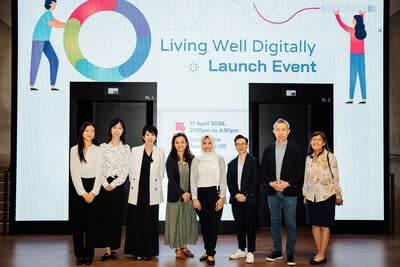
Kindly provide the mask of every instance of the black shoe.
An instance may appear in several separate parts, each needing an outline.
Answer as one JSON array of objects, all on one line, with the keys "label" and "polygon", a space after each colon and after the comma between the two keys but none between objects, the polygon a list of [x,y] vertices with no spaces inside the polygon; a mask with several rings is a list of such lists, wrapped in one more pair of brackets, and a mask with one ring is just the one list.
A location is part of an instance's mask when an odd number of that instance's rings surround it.
[{"label": "black shoe", "polygon": [[116,252],[111,252],[110,258],[112,259],[110,260],[117,260],[118,258],[118,254],[117,256]]},{"label": "black shoe", "polygon": [[293,255],[287,255],[287,265],[290,266],[295,266],[296,264],[296,262]]},{"label": "black shoe", "polygon": [[325,258],[319,261],[315,261],[315,258],[313,258],[310,260],[310,264],[313,265],[318,265],[323,264],[327,262],[327,258],[325,256]]},{"label": "black shoe", "polygon": [[353,104],[353,101],[348,101],[346,102],[344,103],[346,104]]},{"label": "black shoe", "polygon": [[207,258],[207,264],[210,265],[215,265],[215,257],[214,260],[211,260]]},{"label": "black shoe", "polygon": [[29,89],[32,91],[39,91],[39,89],[37,88],[33,88],[35,87]]},{"label": "black shoe", "polygon": [[279,259],[282,259],[282,255],[281,251],[273,251],[266,259],[266,260],[271,262],[275,261]]},{"label": "black shoe", "polygon": [[102,256],[101,255],[100,261],[106,261],[111,258],[111,255],[106,253]]},{"label": "black shoe", "polygon": [[59,91],[59,89],[57,88],[51,88],[51,91]]},{"label": "black shoe", "polygon": [[199,258],[200,261],[204,261],[208,260],[208,256],[206,255],[204,255]]},{"label": "black shoe", "polygon": [[366,101],[360,101],[359,104],[366,104]]},{"label": "black shoe", "polygon": [[93,258],[86,258],[85,261],[85,265],[91,265],[93,260]]},{"label": "black shoe", "polygon": [[80,258],[76,259],[76,263],[75,261],[76,265],[81,265],[85,262],[83,258]]}]

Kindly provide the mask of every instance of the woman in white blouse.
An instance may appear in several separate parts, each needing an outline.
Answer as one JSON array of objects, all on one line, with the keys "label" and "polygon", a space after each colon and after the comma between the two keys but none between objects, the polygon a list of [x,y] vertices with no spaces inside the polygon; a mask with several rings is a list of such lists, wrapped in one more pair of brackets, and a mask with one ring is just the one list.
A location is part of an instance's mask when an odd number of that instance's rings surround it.
[{"label": "woman in white blouse", "polygon": [[311,135],[305,169],[305,176],[303,189],[304,201],[306,205],[306,213],[307,223],[312,225],[312,232],[317,249],[317,253],[310,261],[310,265],[318,265],[327,262],[326,254],[330,237],[330,227],[334,226],[335,214],[335,205],[343,205],[342,193],[339,183],[338,167],[335,155],[330,152],[326,136],[323,132],[314,132]]},{"label": "woman in white blouse", "polygon": [[106,251],[100,260],[105,261],[109,259],[117,260],[118,256],[115,251],[120,248],[122,223],[125,197],[123,185],[128,175],[130,150],[129,145],[126,144],[126,133],[124,121],[120,118],[116,118],[111,121],[108,129],[107,140],[100,146],[103,155],[102,172],[103,181],[97,207],[98,211],[97,238],[96,247],[105,247]]},{"label": "woman in white blouse", "polygon": [[77,145],[71,148],[70,155],[70,168],[71,176],[75,191],[71,191],[70,197],[71,199],[71,220],[73,228],[73,238],[74,252],[76,259],[76,265],[84,264],[91,265],[94,254],[95,226],[96,222],[95,205],[97,201],[95,198],[99,192],[102,180],[101,173],[101,165],[102,157],[100,148],[95,145],[96,141],[95,136],[95,128],[93,124],[89,122],[84,122],[81,127],[78,138]]},{"label": "woman in white blouse", "polygon": [[152,126],[145,126],[142,131],[142,137],[144,145],[132,148],[129,164],[129,172],[130,188],[128,202],[128,213],[125,246],[125,253],[133,255],[133,258],[137,260],[150,260],[159,254],[158,220],[159,212],[159,204],[163,201],[162,186],[162,181],[165,171],[165,159],[164,150],[155,146],[155,144],[158,132],[156,127]]},{"label": "woman in white blouse", "polygon": [[202,154],[198,157],[194,158],[192,162],[190,181],[191,191],[193,201],[193,205],[199,217],[204,243],[205,253],[200,259],[200,261],[207,261],[208,265],[214,265],[215,261],[214,257],[217,238],[226,192],[226,166],[223,158],[214,152],[215,146],[214,139],[211,135],[207,135],[201,138],[201,142]]}]

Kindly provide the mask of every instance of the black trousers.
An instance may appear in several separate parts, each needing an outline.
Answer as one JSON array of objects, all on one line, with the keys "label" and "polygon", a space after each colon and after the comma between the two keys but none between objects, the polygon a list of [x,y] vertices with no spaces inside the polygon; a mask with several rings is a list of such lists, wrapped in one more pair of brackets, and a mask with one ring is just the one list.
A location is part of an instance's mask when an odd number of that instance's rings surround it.
[{"label": "black trousers", "polygon": [[159,231],[158,227],[159,221],[159,205],[150,205],[140,206],[128,204],[128,216],[126,229],[126,233],[124,253],[139,257],[154,257],[159,255]]},{"label": "black trousers", "polygon": [[[84,198],[76,193],[74,188],[71,192],[71,202],[72,206],[71,213],[71,221],[72,225],[73,239],[74,253],[76,258],[93,258],[94,254],[94,248],[95,234],[96,214],[96,205],[97,201],[96,196],[92,203],[89,204],[85,202]],[[83,186],[86,192],[90,192],[93,188],[95,180],[95,178],[82,178]]]},{"label": "black trousers", "polygon": [[201,229],[203,237],[204,247],[208,256],[214,256],[216,252],[215,250],[216,246],[218,232],[223,209],[215,212],[215,205],[219,198],[218,193],[216,187],[209,187],[205,188],[198,188],[198,199],[201,205],[201,210],[196,210],[200,220]]},{"label": "black trousers", "polygon": [[106,191],[102,186],[98,197],[98,201],[96,206],[97,210],[96,241],[95,247],[110,247],[112,251],[120,248],[121,240],[122,224],[123,216],[124,200],[124,196],[123,185],[117,187],[111,191]]},{"label": "black trousers", "polygon": [[[256,203],[251,203],[244,202],[246,203],[232,203],[232,211],[235,221],[236,230],[238,242],[238,247],[244,252],[246,248],[248,245],[248,252],[254,252],[255,250],[256,225],[256,221],[258,209]],[[246,245],[246,235],[247,237],[247,246]]]}]

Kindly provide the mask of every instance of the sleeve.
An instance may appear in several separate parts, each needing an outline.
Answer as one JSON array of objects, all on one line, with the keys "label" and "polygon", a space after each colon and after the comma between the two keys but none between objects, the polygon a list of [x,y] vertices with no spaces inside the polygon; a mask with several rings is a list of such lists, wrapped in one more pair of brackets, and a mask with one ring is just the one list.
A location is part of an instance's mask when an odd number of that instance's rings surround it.
[{"label": "sleeve", "polygon": [[[110,185],[111,187],[115,188],[121,185],[125,182],[128,175],[129,169],[129,161],[130,149],[128,145],[125,145],[122,150],[121,160],[120,164],[121,164],[119,169],[118,178],[113,181],[112,182]],[[105,178],[105,182],[107,182],[106,180]]]},{"label": "sleeve", "polygon": [[94,186],[92,190],[92,191],[96,196],[98,195],[102,184],[104,180],[104,177],[102,169],[103,158],[103,154],[102,149],[99,148],[98,150],[98,154],[96,158],[95,169],[96,167],[96,174]]},{"label": "sleeve", "polygon": [[133,178],[134,168],[134,161],[133,163],[134,157],[134,146],[131,150],[128,162],[128,168],[129,180],[131,185],[133,184],[133,180],[134,176]]},{"label": "sleeve", "polygon": [[43,22],[46,24],[48,24],[48,22],[52,21],[54,17],[51,11],[47,11],[45,14]]},{"label": "sleeve", "polygon": [[79,158],[77,155],[77,146],[71,148],[70,153],[70,169],[72,181],[75,189],[78,195],[82,195],[86,192],[83,186],[80,173],[79,172],[79,167],[81,163],[80,164]]},{"label": "sleeve", "polygon": [[161,159],[159,171],[159,178],[161,181],[164,177],[165,173],[165,153],[163,149],[160,149],[161,153]]},{"label": "sleeve", "polygon": [[231,168],[232,164],[232,161],[229,165],[228,163],[227,178],[227,183],[230,194],[233,197],[237,194],[239,193],[233,184],[234,177],[233,179],[232,174]]},{"label": "sleeve", "polygon": [[341,19],[339,14],[335,15],[335,16],[340,26],[346,31],[350,33],[351,33],[352,28],[344,24],[342,20]]},{"label": "sleeve", "polygon": [[192,199],[197,199],[197,190],[198,172],[198,159],[196,158],[194,158],[192,162],[191,168],[190,179],[190,184]]},{"label": "sleeve", "polygon": [[[104,144],[101,144],[100,147],[103,151],[103,156],[102,171],[103,175],[105,175],[106,171],[105,157],[104,154],[105,156],[105,151]],[[102,185],[104,188],[108,186],[109,184],[106,178],[108,177],[102,177],[104,178],[103,181]]]},{"label": "sleeve", "polygon": [[220,180],[219,184],[220,188],[220,198],[225,198],[226,196],[227,179],[226,170],[226,165],[224,160],[223,157],[219,156],[218,158],[218,162],[220,175]]},{"label": "sleeve", "polygon": [[174,177],[175,175],[179,175],[179,173],[177,174],[174,172],[173,164],[175,164],[174,160],[170,158],[167,159],[166,167],[168,182],[168,187],[174,188],[173,189],[173,191],[177,193],[180,197],[184,192],[178,184],[177,183],[175,178],[174,180]]},{"label": "sleeve", "polygon": [[302,190],[303,195],[305,198],[309,190],[309,181],[310,177],[308,177],[307,166],[308,156],[305,163],[304,180],[304,182]]},{"label": "sleeve", "polygon": [[257,194],[257,188],[259,180],[259,162],[257,159],[253,158],[252,159],[251,166],[252,170],[251,171],[252,175],[251,179],[252,179],[250,184],[248,187],[247,192],[243,192],[246,193],[252,193]]},{"label": "sleeve", "polygon": [[268,172],[269,174],[268,167],[268,158],[267,153],[268,155],[267,148],[266,148],[263,153],[262,158],[260,170],[260,178],[262,179],[264,187],[266,188],[268,187],[270,182],[275,181],[276,181],[276,178],[274,177],[268,177]]},{"label": "sleeve", "polygon": [[335,186],[335,188],[336,198],[341,199],[342,197],[341,192],[342,194],[342,190],[339,183],[339,179],[338,166],[336,158],[333,153],[329,153],[329,161],[331,170],[333,174],[333,179],[332,179]]}]

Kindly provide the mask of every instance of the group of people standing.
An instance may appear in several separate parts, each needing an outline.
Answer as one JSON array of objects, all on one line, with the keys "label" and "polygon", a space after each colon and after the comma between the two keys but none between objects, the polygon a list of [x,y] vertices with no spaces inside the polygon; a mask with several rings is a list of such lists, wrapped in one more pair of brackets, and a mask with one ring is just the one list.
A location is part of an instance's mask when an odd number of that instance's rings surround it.
[{"label": "group of people standing", "polygon": [[236,136],[234,141],[238,156],[229,163],[227,169],[223,157],[216,153],[214,139],[211,135],[201,137],[201,154],[196,157],[191,153],[187,136],[183,133],[178,133],[173,136],[169,155],[165,163],[164,150],[155,146],[158,132],[155,126],[144,126],[142,133],[143,145],[130,149],[126,142],[126,132],[124,122],[117,117],[109,125],[107,141],[100,146],[96,146],[95,129],[93,123],[85,122],[81,127],[76,146],[71,148],[70,163],[72,180],[74,187],[71,194],[71,220],[73,227],[74,251],[77,265],[92,263],[95,247],[106,248],[101,261],[119,259],[116,250],[120,247],[124,202],[123,184],[128,176],[130,181],[128,203],[126,233],[124,252],[132,255],[135,260],[149,260],[159,255],[158,223],[159,204],[163,201],[162,180],[166,169],[168,180],[168,188],[164,243],[175,249],[176,258],[181,259],[194,256],[186,245],[196,243],[198,236],[196,212],[199,218],[204,244],[205,253],[200,257],[200,261],[206,261],[208,265],[214,265],[218,230],[228,188],[237,231],[238,250],[230,256],[231,259],[246,258],[246,263],[253,263],[256,237],[256,221],[258,209],[258,195],[260,180],[264,182],[268,197],[268,204],[271,216],[271,227],[274,250],[265,260],[269,261],[282,260],[281,219],[283,210],[287,232],[286,254],[288,265],[296,265],[294,254],[296,238],[296,211],[297,195],[304,179],[303,192],[307,215],[307,222],[312,225],[312,231],[318,252],[310,261],[312,265],[326,262],[326,252],[329,240],[329,228],[334,224],[335,204],[342,205],[341,190],[339,184],[336,159],[329,149],[325,135],[321,132],[312,133],[304,172],[304,155],[297,146],[287,141],[291,125],[285,120],[279,119],[272,128],[277,141],[265,149],[260,166],[259,161],[248,153],[248,139],[241,135]]}]

